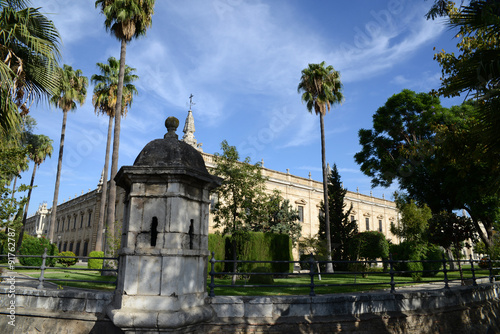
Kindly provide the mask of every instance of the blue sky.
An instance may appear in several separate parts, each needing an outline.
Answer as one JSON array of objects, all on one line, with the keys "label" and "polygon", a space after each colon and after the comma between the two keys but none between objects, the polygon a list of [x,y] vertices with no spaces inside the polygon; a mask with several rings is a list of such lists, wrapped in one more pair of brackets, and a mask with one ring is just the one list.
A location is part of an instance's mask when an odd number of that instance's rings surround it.
[{"label": "blue sky", "polygon": [[[415,0],[366,1],[292,0],[253,1],[239,0],[157,0],[152,25],[145,37],[131,42],[127,49],[127,64],[137,69],[136,74],[141,78],[135,84],[139,92],[126,118],[122,120],[119,166],[131,165],[142,148],[150,141],[162,137],[166,131],[163,124],[167,116],[176,116],[181,122],[179,136],[187,114],[190,93],[194,95],[195,136],[207,153],[220,152],[220,143],[224,140],[237,147],[242,158],[249,156],[254,163],[264,159],[264,167],[305,177],[311,172],[313,179],[321,181],[321,161],[319,117],[308,113],[297,92],[301,71],[310,63],[326,62],[340,72],[345,100],[325,117],[326,155],[330,164],[336,163],[345,186],[350,190],[390,198],[396,187],[371,189],[370,179],[362,174],[353,157],[360,149],[357,133],[360,128],[371,128],[373,114],[391,96],[406,88],[419,92],[439,88],[440,69],[433,57],[435,50],[454,51],[457,41],[442,20],[428,21],[423,17],[433,1]],[[103,17],[90,0],[37,0],[32,3],[53,20],[62,37],[62,63],[81,69],[88,78],[97,72],[96,62],[105,62],[110,55],[119,58],[120,43],[104,29]],[[96,187],[104,164],[107,119],[94,113],[92,102],[93,85],[89,85],[86,103],[68,116],[59,203]],[[29,211],[33,214],[42,202],[52,205],[62,118],[62,111],[41,103],[32,107],[30,114],[39,123],[35,132],[50,136],[54,141],[54,154],[38,170]],[[461,103],[461,100],[442,100],[444,107]],[[29,183],[31,170],[23,174],[22,183]]]}]

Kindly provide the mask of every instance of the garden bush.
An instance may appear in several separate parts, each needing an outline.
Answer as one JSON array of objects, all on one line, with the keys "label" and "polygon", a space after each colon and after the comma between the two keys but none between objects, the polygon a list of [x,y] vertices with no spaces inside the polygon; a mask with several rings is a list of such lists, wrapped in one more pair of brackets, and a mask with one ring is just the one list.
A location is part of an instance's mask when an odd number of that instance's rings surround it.
[{"label": "garden bush", "polygon": [[437,275],[442,267],[442,251],[440,247],[436,245],[430,244],[427,249],[427,251],[425,256],[425,260],[433,262],[423,262],[423,270],[426,271],[423,276],[429,277],[433,277]]},{"label": "garden bush", "polygon": [[255,274],[251,274],[248,283],[251,284],[273,284],[274,282],[273,275],[269,275],[257,274],[258,273],[269,273],[271,272],[269,268],[264,266],[260,266],[258,267],[257,267],[252,270]]},{"label": "garden bush", "polygon": [[64,256],[64,258],[57,258],[57,263],[58,263],[66,267],[69,267],[76,264],[78,261],[78,259],[76,258],[65,258],[68,257],[74,257],[76,256],[73,252],[69,251],[66,251],[59,253],[59,256]]},{"label": "garden bush", "polygon": [[88,268],[91,269],[102,269],[103,265],[103,259],[94,259],[91,257],[98,257],[96,258],[103,257],[104,257],[104,252],[102,251],[92,251],[91,253],[90,251],[88,262]]},{"label": "garden bush", "polygon": [[[39,238],[28,235],[24,235],[21,247],[19,250],[19,255],[40,255],[40,257],[27,257],[29,258],[21,257],[18,258],[20,262],[23,266],[41,266],[43,260],[41,256],[44,252],[44,249],[47,248],[47,255],[52,256],[57,255],[59,253],[57,248],[55,244],[51,244],[48,239],[43,236]],[[46,258],[46,266],[54,266],[58,258]]]}]

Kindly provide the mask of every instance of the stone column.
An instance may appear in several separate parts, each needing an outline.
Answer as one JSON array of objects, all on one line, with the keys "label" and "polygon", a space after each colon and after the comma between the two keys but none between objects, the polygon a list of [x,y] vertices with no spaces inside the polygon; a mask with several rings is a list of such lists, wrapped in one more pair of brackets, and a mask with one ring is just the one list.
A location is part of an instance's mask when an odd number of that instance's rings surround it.
[{"label": "stone column", "polygon": [[107,312],[114,324],[127,333],[168,332],[192,331],[194,326],[211,319],[214,313],[211,307],[205,304],[208,255],[208,232],[209,198],[210,190],[220,184],[220,179],[210,175],[207,171],[200,153],[189,145],[178,140],[175,131],[179,120],[169,117],[166,123],[169,133],[162,139],[155,140],[146,145],[132,166],[122,166],[115,179],[118,185],[126,190],[125,210],[119,262],[118,283],[113,303]]}]

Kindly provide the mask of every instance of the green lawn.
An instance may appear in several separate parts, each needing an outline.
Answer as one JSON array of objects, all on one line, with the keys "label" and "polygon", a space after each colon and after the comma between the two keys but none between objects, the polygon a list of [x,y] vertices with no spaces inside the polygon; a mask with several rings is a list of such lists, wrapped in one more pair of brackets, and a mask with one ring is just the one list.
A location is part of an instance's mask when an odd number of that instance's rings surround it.
[{"label": "green lawn", "polygon": [[[243,279],[238,280],[235,286],[231,286],[231,280],[229,276],[215,279],[215,285],[225,285],[221,287],[214,287],[215,295],[236,296],[302,295],[309,295],[310,275],[304,274],[300,276],[290,275],[286,278],[274,278],[274,285],[294,285],[290,287],[263,286],[253,287],[243,287],[249,285],[248,281]],[[361,274],[341,273],[336,273],[332,275],[322,274],[322,281],[315,276],[314,281],[315,285],[330,285],[328,286],[315,286],[315,294],[325,294],[367,291],[381,289],[390,289],[390,274],[375,270],[363,278]],[[116,277],[112,276],[101,276],[99,271],[71,270],[75,268],[86,268],[86,265],[76,265],[64,270],[50,268],[46,269],[44,276],[48,281],[56,284],[62,288],[67,286],[90,289],[114,290]],[[413,281],[411,277],[395,276],[396,288],[406,285],[411,285],[444,279],[444,275],[441,271],[436,277],[424,277],[419,281]],[[16,266],[16,271],[35,278],[39,278],[40,272],[33,269],[25,269]],[[448,280],[460,280],[460,275],[458,271],[448,272]],[[476,278],[489,276],[488,270],[476,270]],[[87,280],[94,282],[82,282],[54,281],[50,279]],[[470,267],[465,266],[464,278],[472,278],[472,273],[468,270]],[[94,281],[105,281],[110,283],[98,283]],[[211,284],[209,275],[206,283]],[[56,268],[63,268],[57,264]],[[361,284],[355,286],[351,284]],[[209,285],[206,290],[209,291]]]},{"label": "green lawn", "polygon": [[[115,276],[101,276],[100,271],[90,270],[71,270],[75,268],[87,268],[87,264],[78,264],[65,269],[54,269],[57,268],[66,268],[58,264],[56,266],[47,268],[44,273],[44,277],[47,282],[55,283],[63,289],[67,286],[89,289],[110,290],[114,290],[116,278]],[[26,269],[21,266],[16,266],[15,271],[38,279],[40,275],[40,270],[32,269]],[[93,281],[93,282],[62,281],[50,280],[53,279],[76,280],[82,280]],[[94,281],[105,281],[106,283],[100,283]]]},{"label": "green lawn", "polygon": [[[295,287],[244,287],[244,285],[251,285],[245,280],[237,280],[236,285],[231,287],[231,278],[217,278],[214,283],[217,285],[225,285],[222,287],[215,287],[214,290],[215,295],[234,296],[259,296],[282,295],[309,295],[310,289],[310,277],[307,275],[303,276],[290,276],[287,278],[274,278],[274,285],[295,285]],[[327,294],[376,290],[385,289],[390,289],[390,274],[381,272],[372,272],[363,278],[362,275],[355,275],[348,273],[342,273],[331,275],[322,274],[322,280],[318,280],[317,275],[314,279],[314,285],[330,285],[328,286],[316,286],[313,291],[317,294]],[[413,281],[411,277],[395,276],[396,288],[409,285],[421,284],[432,281],[441,281],[444,288],[444,275],[441,271],[439,274],[433,277],[422,277],[420,281]],[[460,272],[448,272],[448,280],[460,280]],[[476,278],[483,277],[487,277],[489,273],[487,270],[479,270],[475,272]],[[464,279],[471,278],[473,274],[469,271],[464,271]],[[208,284],[210,283],[210,277],[208,277]],[[208,285],[207,290],[211,290]],[[353,284],[362,284],[360,285],[351,285]]]}]

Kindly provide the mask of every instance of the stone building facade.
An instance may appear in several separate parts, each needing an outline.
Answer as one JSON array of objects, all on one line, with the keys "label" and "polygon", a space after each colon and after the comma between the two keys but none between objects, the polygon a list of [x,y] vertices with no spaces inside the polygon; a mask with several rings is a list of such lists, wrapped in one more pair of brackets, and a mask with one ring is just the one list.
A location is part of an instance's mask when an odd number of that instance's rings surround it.
[{"label": "stone building facade", "polygon": [[[101,179],[97,188],[58,205],[54,239],[60,251],[71,251],[80,256],[87,256],[89,252],[95,249],[97,234],[106,232],[97,229],[103,183]],[[302,237],[313,237],[318,233],[320,205],[323,198],[322,182],[293,175],[288,172],[276,171],[262,167],[262,174],[268,179],[266,183],[267,190],[271,192],[276,189],[280,191],[282,196],[286,199],[298,210],[302,227]],[[398,222],[398,213],[395,203],[384,198],[378,198],[357,192],[347,191],[345,200],[348,209],[352,203],[353,208],[351,219],[358,221],[358,231],[376,230],[381,232],[394,243],[400,242],[390,232],[390,224]],[[36,214],[27,219],[26,233],[37,236],[47,235],[50,218],[50,209],[46,209],[46,204],[42,204]],[[190,110],[184,128],[184,135],[183,140],[197,149],[201,153],[209,172],[214,166],[214,155],[202,152],[201,146],[194,138],[194,119]],[[116,210],[117,229],[120,229],[123,219],[124,190],[117,187]],[[210,232],[214,232],[212,216],[210,218]]]}]

